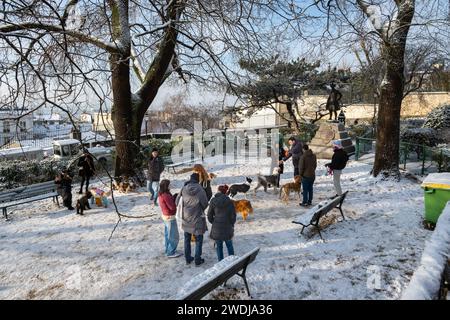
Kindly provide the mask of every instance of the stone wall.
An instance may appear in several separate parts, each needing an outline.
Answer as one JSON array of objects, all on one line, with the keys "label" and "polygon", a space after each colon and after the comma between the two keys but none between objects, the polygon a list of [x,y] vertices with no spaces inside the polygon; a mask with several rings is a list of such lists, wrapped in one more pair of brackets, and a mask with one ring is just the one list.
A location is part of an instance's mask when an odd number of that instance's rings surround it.
[{"label": "stone wall", "polygon": [[[435,108],[445,104],[450,104],[450,92],[425,92],[423,93],[412,93],[405,97],[402,103],[401,116],[404,117],[424,117]],[[346,108],[346,117],[349,119],[369,119],[373,117],[374,105],[357,104]]]},{"label": "stone wall", "polygon": [[[426,92],[420,93],[410,93],[403,101],[401,115],[403,117],[424,117],[435,108],[444,104],[450,104],[450,92]],[[374,104],[354,104],[344,108],[347,119],[372,119],[374,112]],[[307,108],[307,117],[314,117],[316,111],[318,106],[326,102],[327,96],[323,95],[317,96],[310,95],[305,97],[300,105]],[[376,110],[379,106],[375,106]]]}]

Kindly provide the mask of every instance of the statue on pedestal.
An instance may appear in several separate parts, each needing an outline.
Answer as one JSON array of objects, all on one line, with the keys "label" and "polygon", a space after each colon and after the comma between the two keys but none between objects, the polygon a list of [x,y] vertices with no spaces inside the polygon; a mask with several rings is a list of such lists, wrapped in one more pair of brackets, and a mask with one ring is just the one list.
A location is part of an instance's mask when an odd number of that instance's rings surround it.
[{"label": "statue on pedestal", "polygon": [[334,119],[337,123],[337,111],[340,110],[340,101],[342,97],[342,94],[335,88],[335,84],[331,82],[331,91],[329,96],[327,100],[326,108],[329,112],[330,118],[329,116],[329,120],[332,120],[332,115],[334,112]]}]

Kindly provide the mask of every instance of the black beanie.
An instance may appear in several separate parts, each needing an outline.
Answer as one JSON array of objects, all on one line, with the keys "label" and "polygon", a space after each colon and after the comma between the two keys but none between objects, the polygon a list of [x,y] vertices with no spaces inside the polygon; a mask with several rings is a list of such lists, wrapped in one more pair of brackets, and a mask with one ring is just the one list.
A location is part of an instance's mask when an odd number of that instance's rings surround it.
[{"label": "black beanie", "polygon": [[192,175],[191,173],[190,180],[191,181],[193,181],[198,183],[199,181],[199,174],[197,173],[193,173]]}]

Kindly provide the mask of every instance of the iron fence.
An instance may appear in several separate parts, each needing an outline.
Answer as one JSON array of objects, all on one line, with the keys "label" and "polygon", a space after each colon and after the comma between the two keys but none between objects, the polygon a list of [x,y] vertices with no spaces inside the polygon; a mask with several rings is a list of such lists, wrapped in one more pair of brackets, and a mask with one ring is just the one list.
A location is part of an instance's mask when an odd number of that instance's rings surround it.
[{"label": "iron fence", "polygon": [[[433,172],[445,172],[450,171],[450,150],[445,148],[431,147],[421,144],[416,144],[400,141],[399,158],[400,159],[399,166],[404,170],[420,173],[422,175]],[[374,139],[362,137],[357,137],[355,144],[355,160],[359,160],[370,159],[370,157],[364,157],[365,155],[374,154],[376,146],[376,140]]]}]

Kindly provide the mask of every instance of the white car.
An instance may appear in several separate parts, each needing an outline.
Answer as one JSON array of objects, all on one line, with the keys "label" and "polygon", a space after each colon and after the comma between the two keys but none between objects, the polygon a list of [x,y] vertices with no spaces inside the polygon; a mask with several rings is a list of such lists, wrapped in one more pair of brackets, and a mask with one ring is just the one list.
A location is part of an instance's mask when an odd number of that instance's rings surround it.
[{"label": "white car", "polygon": [[[53,156],[56,160],[69,159],[82,154],[82,147],[79,140],[73,139],[66,139],[62,140],[55,140],[53,143]],[[87,148],[87,149],[96,159],[100,164],[104,166],[112,162],[112,148],[108,147],[100,146],[95,146],[97,147]]]}]

